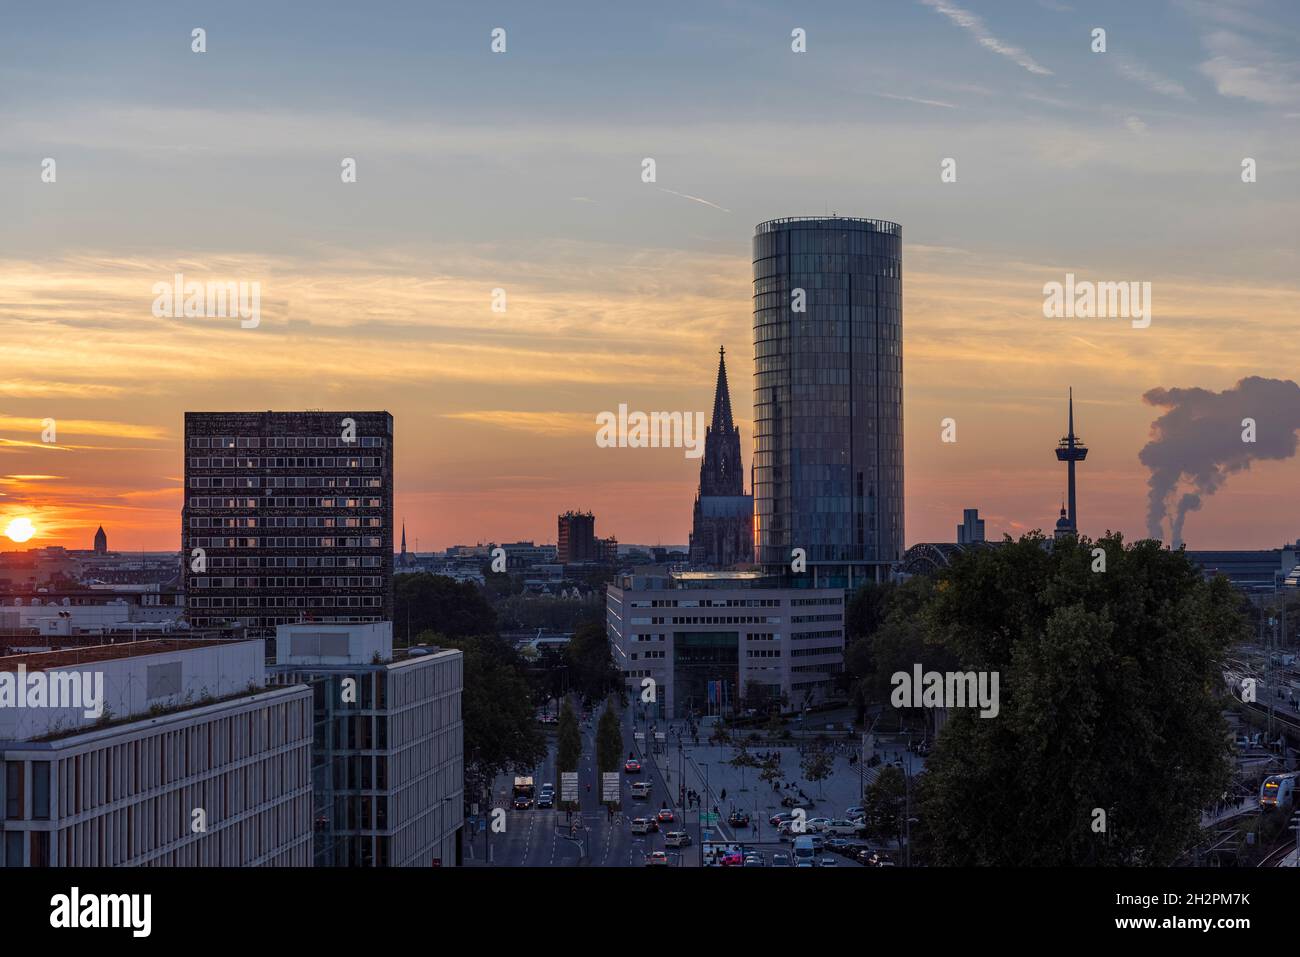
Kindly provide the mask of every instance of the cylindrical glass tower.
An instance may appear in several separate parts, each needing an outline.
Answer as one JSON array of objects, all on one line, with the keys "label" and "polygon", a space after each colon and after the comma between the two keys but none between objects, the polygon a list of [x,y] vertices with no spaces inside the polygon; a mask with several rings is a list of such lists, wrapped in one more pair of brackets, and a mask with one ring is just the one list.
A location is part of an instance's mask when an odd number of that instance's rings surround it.
[{"label": "cylindrical glass tower", "polygon": [[882,580],[903,554],[903,472],[901,226],[879,220],[831,217],[796,217],[767,221],[756,226],[753,249],[755,358],[753,491],[755,508],[756,560],[773,572],[790,571],[795,549],[804,549],[808,575],[797,577],[813,587],[854,587],[866,580]]}]

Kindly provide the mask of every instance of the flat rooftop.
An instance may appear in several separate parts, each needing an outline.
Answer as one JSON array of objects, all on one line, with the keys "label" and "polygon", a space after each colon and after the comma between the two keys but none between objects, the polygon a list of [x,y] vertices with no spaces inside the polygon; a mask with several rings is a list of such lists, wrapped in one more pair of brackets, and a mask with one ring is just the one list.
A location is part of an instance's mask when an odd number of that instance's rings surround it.
[{"label": "flat rooftop", "polygon": [[28,671],[41,671],[91,663],[126,659],[143,656],[184,651],[219,645],[232,644],[251,639],[153,639],[102,645],[96,645],[66,648],[55,651],[13,655],[0,657],[0,672],[16,672],[21,664]]},{"label": "flat rooftop", "polygon": [[685,581],[751,581],[765,577],[764,573],[759,571],[672,571],[669,576],[675,579]]}]

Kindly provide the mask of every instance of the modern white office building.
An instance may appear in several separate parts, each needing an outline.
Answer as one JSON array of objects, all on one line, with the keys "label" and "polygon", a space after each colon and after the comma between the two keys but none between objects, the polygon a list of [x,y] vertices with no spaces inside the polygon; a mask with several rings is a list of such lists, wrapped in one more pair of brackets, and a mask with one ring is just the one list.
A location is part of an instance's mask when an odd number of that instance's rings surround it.
[{"label": "modern white office building", "polygon": [[263,641],[159,639],[0,657],[0,809],[0,847],[4,866],[310,866],[312,859],[311,776],[312,698],[307,686],[266,688]]},{"label": "modern white office building", "polygon": [[641,700],[644,678],[654,679],[657,714],[667,717],[712,714],[750,706],[766,700],[783,698],[791,708],[817,703],[827,697],[837,674],[843,671],[845,591],[841,588],[810,589],[781,587],[758,572],[674,572],[653,568],[622,575],[607,589],[607,631],[616,666],[624,673],[632,700]]},{"label": "modern white office building", "polygon": [[463,818],[463,724],[462,720],[463,654],[455,649],[393,650],[391,622],[373,623],[303,623],[278,626],[276,640],[276,664],[271,667],[272,680],[289,684],[306,683],[312,688],[315,737],[312,760],[315,812],[314,866],[455,866]]}]

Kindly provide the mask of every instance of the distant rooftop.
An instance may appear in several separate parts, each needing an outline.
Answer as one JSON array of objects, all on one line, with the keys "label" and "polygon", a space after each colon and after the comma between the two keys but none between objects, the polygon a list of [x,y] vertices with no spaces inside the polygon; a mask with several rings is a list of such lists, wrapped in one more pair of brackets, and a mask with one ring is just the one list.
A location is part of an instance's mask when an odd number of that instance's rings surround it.
[{"label": "distant rooftop", "polygon": [[716,571],[679,571],[669,571],[670,576],[677,580],[690,581],[729,581],[754,580],[766,577],[762,571],[734,571],[730,570]]},{"label": "distant rooftop", "polygon": [[0,657],[0,672],[16,672],[21,664],[29,672],[42,671],[77,665],[189,650],[217,645],[236,643],[242,639],[156,639],[60,649],[56,651],[23,654]]},{"label": "distant rooftop", "polygon": [[782,228],[792,226],[796,228],[847,228],[865,231],[885,233],[901,237],[901,225],[888,221],[866,218],[832,215],[819,216],[800,216],[777,218],[760,223],[755,228],[755,232],[759,234],[775,231]]}]

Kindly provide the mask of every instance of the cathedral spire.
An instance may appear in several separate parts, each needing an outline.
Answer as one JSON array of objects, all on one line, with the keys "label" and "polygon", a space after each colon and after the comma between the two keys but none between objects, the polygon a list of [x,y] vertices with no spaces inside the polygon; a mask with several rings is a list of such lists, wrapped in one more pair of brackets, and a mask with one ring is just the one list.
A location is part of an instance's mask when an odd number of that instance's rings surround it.
[{"label": "cathedral spire", "polygon": [[707,496],[738,496],[743,494],[743,478],[741,462],[739,429],[734,425],[725,365],[725,348],[720,346],[720,356],[715,391],[712,424],[706,431],[705,445],[700,474],[700,494]]},{"label": "cathedral spire", "polygon": [[733,420],[725,363],[725,347],[720,347],[712,421],[705,434],[699,488],[695,503],[690,544],[690,562],[696,568],[725,568],[753,560],[753,497],[744,493],[739,430]]},{"label": "cathedral spire", "polygon": [[720,356],[715,393],[712,423],[711,429],[716,434],[729,434],[734,428],[725,363],[725,347],[720,346],[719,352]]}]

